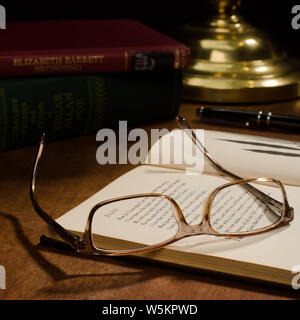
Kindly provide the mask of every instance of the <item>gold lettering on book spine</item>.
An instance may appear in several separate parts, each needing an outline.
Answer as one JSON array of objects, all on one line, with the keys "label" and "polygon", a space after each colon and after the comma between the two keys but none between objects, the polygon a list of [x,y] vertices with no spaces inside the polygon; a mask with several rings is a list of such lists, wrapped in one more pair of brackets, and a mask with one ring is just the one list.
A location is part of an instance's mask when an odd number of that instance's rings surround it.
[{"label": "gold lettering on book spine", "polygon": [[81,71],[84,65],[97,64],[102,64],[104,59],[104,55],[87,55],[85,56],[67,56],[39,57],[13,58],[12,63],[13,67],[33,67],[33,70],[37,73],[65,72],[72,71]]},{"label": "gold lettering on book spine", "polygon": [[183,49],[181,51],[181,68],[185,68],[187,65],[187,56],[186,51],[187,50]]},{"label": "gold lettering on book spine", "polygon": [[94,56],[65,56],[64,59],[64,63],[68,65],[71,64],[99,64],[103,63],[104,56],[102,55],[98,55]]}]

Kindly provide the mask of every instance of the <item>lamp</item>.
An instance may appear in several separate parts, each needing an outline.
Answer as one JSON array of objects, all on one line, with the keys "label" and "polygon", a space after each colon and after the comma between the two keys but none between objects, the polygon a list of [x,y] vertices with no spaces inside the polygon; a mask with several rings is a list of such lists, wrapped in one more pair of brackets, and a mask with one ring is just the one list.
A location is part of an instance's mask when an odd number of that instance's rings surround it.
[{"label": "lamp", "polygon": [[222,103],[247,103],[266,102],[289,99],[300,96],[300,70],[299,63],[276,45],[265,33],[249,24],[238,14],[239,0],[208,0],[207,4],[213,13],[204,21],[187,23],[177,28],[175,37],[191,48],[191,62],[189,68],[185,71],[183,84],[184,88],[183,99]]}]

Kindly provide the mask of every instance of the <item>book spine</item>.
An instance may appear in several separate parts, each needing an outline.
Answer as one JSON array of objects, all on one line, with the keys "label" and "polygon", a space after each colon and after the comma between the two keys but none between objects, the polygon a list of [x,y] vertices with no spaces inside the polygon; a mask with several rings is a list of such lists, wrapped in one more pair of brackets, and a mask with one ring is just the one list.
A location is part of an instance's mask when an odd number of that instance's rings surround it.
[{"label": "book spine", "polygon": [[188,47],[177,45],[179,46],[172,46],[156,48],[140,48],[95,50],[87,52],[73,52],[69,54],[54,53],[50,54],[40,53],[30,53],[26,52],[0,56],[0,76],[4,77],[17,76],[50,75],[77,74],[138,71],[156,71],[181,70],[187,67],[189,63],[190,53]]},{"label": "book spine", "polygon": [[131,123],[137,124],[146,121],[171,118],[176,115],[180,104],[182,79],[182,71],[125,73],[94,75],[84,75],[53,77],[12,78],[0,80],[0,150],[4,150],[36,144],[42,132],[46,132],[48,140],[59,140],[93,133],[102,128],[117,125],[119,120],[127,120]]}]

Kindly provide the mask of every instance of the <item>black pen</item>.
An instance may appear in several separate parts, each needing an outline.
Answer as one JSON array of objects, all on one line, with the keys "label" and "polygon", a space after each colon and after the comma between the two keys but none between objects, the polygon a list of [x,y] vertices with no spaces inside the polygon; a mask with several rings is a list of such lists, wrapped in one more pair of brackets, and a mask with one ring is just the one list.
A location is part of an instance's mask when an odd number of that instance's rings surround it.
[{"label": "black pen", "polygon": [[300,132],[300,117],[290,115],[272,114],[271,112],[253,111],[237,110],[233,109],[206,108],[203,107],[196,109],[196,113],[200,120],[206,123],[209,123],[217,125],[235,126],[248,128],[261,129],[272,129],[284,131],[289,132]]}]

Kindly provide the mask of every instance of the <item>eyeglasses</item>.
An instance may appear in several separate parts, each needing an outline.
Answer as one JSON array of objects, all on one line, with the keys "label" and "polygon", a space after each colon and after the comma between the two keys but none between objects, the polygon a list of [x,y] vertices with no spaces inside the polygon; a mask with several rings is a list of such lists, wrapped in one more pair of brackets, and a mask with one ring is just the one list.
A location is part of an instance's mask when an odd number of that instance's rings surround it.
[{"label": "eyeglasses", "polygon": [[[83,235],[80,236],[66,229],[58,223],[46,212],[40,206],[36,197],[36,179],[39,165],[45,143],[45,135],[43,135],[36,156],[31,179],[30,195],[33,206],[37,213],[59,237],[79,253],[95,255],[123,255],[136,254],[158,249],[186,237],[205,234],[209,235],[238,238],[270,231],[287,224],[293,220],[294,215],[293,208],[289,206],[285,189],[280,181],[270,178],[243,179],[222,167],[209,153],[184,118],[177,117],[179,128],[184,129],[195,145],[219,172],[234,180],[216,188],[207,196],[203,206],[201,223],[194,225],[188,224],[182,210],[176,201],[168,195],[159,193],[145,193],[119,197],[99,202],[90,210]],[[121,216],[129,212],[134,216],[134,212],[144,212],[145,219],[155,212],[160,231],[156,234],[149,226],[145,229],[134,221],[126,225],[127,233],[140,233],[146,239],[144,244],[135,243],[134,247],[124,248],[117,247],[104,248],[101,244],[101,236],[99,230],[110,230],[109,219],[102,219],[117,212]],[[122,231],[126,226],[120,221],[115,231],[117,233]],[[155,236],[149,238],[149,233],[154,232]]]}]

